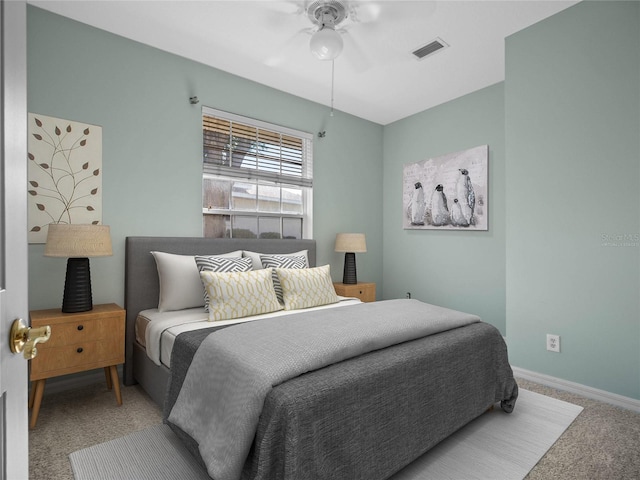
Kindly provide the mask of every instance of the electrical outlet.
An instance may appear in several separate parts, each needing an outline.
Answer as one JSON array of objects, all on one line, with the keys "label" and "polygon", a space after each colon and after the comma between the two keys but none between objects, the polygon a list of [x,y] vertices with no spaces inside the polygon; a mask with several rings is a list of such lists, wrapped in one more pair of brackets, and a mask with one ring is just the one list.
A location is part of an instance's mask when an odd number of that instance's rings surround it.
[{"label": "electrical outlet", "polygon": [[558,335],[547,334],[546,339],[546,347],[548,351],[550,351],[560,353],[560,336]]}]

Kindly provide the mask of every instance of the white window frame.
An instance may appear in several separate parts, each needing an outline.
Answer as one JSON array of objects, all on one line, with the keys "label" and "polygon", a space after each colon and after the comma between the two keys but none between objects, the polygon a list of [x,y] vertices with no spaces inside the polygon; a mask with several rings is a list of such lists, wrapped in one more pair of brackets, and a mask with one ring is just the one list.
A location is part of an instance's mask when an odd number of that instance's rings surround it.
[{"label": "white window frame", "polygon": [[[264,212],[257,209],[253,211],[241,210],[228,209],[208,208],[203,205],[203,236],[204,234],[204,215],[244,216],[253,218],[264,217],[289,218],[302,218],[302,239],[313,239],[313,134],[273,124],[209,107],[202,106],[202,118],[209,116],[281,134],[300,138],[303,142],[302,177],[279,174],[252,169],[218,165],[205,162],[203,157],[203,196],[204,194],[204,178],[210,177],[222,180],[235,181],[246,180],[250,182],[263,181],[276,184],[283,188],[289,186],[302,189],[303,210],[302,214],[289,214],[281,212]],[[203,154],[204,156],[204,138],[202,138]]]}]

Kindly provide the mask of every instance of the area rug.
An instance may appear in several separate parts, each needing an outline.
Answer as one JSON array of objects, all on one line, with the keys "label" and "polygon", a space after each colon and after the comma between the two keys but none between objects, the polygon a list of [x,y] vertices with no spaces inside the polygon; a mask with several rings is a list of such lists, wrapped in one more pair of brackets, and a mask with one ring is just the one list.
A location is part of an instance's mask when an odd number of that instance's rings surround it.
[{"label": "area rug", "polygon": [[[514,480],[523,479],[578,415],[582,411],[582,407],[521,389],[514,413],[507,415],[499,409],[486,413],[463,428],[392,477],[392,480],[453,479],[458,480]],[[167,426],[157,425],[114,440],[77,451],[69,455],[75,480],[173,480],[178,478],[186,480],[209,480],[205,470],[200,467]]]}]

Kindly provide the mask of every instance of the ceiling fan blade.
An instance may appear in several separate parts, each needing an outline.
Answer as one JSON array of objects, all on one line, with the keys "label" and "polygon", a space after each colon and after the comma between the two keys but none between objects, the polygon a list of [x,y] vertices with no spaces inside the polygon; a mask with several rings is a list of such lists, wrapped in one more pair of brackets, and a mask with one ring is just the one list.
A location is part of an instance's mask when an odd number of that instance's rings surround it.
[{"label": "ceiling fan blade", "polygon": [[369,23],[377,21],[382,10],[382,7],[379,2],[355,2],[350,6],[349,18],[355,23]]},{"label": "ceiling fan blade", "polygon": [[266,21],[270,28],[275,29],[291,29],[291,25],[298,22],[297,17],[301,17],[304,12],[304,2],[293,0],[288,1],[268,1],[259,2],[259,6],[263,11]]},{"label": "ceiling fan blade", "polygon": [[272,11],[281,15],[297,15],[302,14],[305,10],[305,6],[304,1],[296,0],[281,0],[277,1],[273,1],[265,2],[267,7]]},{"label": "ceiling fan blade", "polygon": [[274,54],[268,57],[264,60],[264,64],[268,66],[275,67],[282,65],[290,55],[293,49],[301,50],[301,45],[304,45],[308,47],[308,42],[304,40],[310,35],[315,32],[315,28],[308,27],[299,30],[293,35],[278,47],[273,50]]},{"label": "ceiling fan blade", "polygon": [[372,63],[367,53],[359,44],[351,34],[347,30],[342,34],[345,44],[342,54],[347,58],[349,65],[350,63],[356,72],[361,73],[371,68]]}]

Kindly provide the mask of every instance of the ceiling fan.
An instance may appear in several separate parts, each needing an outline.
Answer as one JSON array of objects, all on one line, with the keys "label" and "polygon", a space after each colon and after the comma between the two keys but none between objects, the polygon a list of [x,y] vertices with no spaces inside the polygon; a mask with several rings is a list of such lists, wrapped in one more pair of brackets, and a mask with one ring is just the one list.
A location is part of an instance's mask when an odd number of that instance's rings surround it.
[{"label": "ceiling fan", "polygon": [[348,48],[349,64],[358,71],[365,71],[369,66],[367,56],[359,46],[350,32],[351,27],[357,25],[372,24],[378,17],[380,10],[378,2],[361,2],[354,0],[306,0],[302,2],[294,0],[284,4],[297,6],[296,11],[292,12],[297,16],[304,14],[313,25],[302,29],[292,36],[280,50],[278,55],[270,57],[264,62],[268,65],[275,66],[284,61],[285,57],[284,51],[290,46],[298,43],[301,34],[311,35],[309,47],[314,57],[324,61],[331,61],[331,113],[333,117],[334,69],[334,60],[343,52],[344,40],[348,41]]},{"label": "ceiling fan", "polygon": [[[333,116],[334,92],[334,60],[341,54],[344,44],[341,34],[346,32],[346,28],[342,27],[337,30],[341,23],[351,16],[351,20],[355,23],[364,23],[358,16],[354,0],[350,4],[348,0],[315,0],[307,4],[306,9],[307,18],[318,28],[312,35],[309,46],[312,53],[317,59],[332,62],[331,77],[331,116]],[[347,37],[350,41],[352,57],[359,59],[360,65],[364,59],[364,54],[357,46],[351,37]],[[377,11],[373,18],[377,17]]]},{"label": "ceiling fan", "polygon": [[339,32],[336,31],[336,27],[347,18],[349,13],[345,2],[337,0],[319,0],[311,2],[306,9],[306,13],[312,23],[319,27],[310,40],[310,48],[312,53],[320,60],[334,60],[342,52],[343,46],[343,39]]},{"label": "ceiling fan", "polygon": [[340,0],[290,0],[282,2],[269,2],[270,8],[274,13],[272,20],[273,25],[277,22],[284,27],[283,22],[287,17],[305,17],[312,25],[300,29],[293,35],[279,48],[273,49],[274,53],[265,59],[264,63],[270,66],[277,66],[283,63],[290,52],[296,45],[300,46],[301,36],[311,36],[309,46],[315,58],[323,60],[335,60],[342,52],[345,45],[345,53],[348,57],[348,63],[357,71],[361,72],[369,68],[370,62],[367,54],[360,46],[352,31],[356,26],[359,30],[364,27],[370,28],[374,27],[381,12],[380,3],[374,1]]}]

